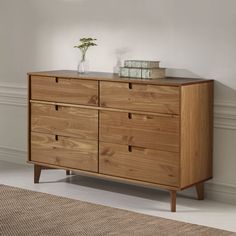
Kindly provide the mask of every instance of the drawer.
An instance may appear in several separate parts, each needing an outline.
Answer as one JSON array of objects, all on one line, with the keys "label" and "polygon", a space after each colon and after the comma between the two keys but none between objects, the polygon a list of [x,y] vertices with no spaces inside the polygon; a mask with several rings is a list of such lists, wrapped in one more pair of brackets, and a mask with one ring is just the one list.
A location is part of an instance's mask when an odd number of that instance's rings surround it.
[{"label": "drawer", "polygon": [[106,107],[124,109],[152,112],[172,114],[179,114],[180,104],[179,98],[180,94],[179,88],[180,87],[151,85],[130,83],[110,82],[101,81],[100,86],[100,104],[102,107]]},{"label": "drawer", "polygon": [[60,136],[56,136],[54,135],[31,132],[31,160],[37,162],[51,164],[57,166],[90,171],[94,172],[98,172],[98,146],[97,141],[85,140]]},{"label": "drawer", "polygon": [[100,111],[100,140],[106,142],[121,144],[131,145],[160,150],[164,150],[168,151],[179,152],[179,116],[161,116],[145,115],[133,113],[118,112],[108,111]]},{"label": "drawer", "polygon": [[180,169],[179,162],[179,154],[163,151],[142,148],[116,144],[111,144],[100,142],[99,155],[99,173],[120,177],[144,181],[148,182],[174,186],[179,186],[179,173]]},{"label": "drawer", "polygon": [[98,140],[98,111],[89,109],[79,108],[66,106],[45,104],[31,103],[31,131],[52,134],[65,136],[76,137],[84,139],[93,140]]},{"label": "drawer", "polygon": [[94,81],[75,79],[63,78],[47,77],[35,76],[31,76],[31,99],[47,101],[50,101],[66,103],[80,104],[85,105],[98,106],[98,82]]}]

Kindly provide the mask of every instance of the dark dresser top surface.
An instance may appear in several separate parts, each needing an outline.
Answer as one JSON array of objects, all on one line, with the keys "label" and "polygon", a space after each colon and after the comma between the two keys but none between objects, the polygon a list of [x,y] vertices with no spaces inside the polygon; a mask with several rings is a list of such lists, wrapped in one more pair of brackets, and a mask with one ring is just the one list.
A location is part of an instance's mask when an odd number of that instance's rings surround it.
[{"label": "dark dresser top surface", "polygon": [[31,72],[27,74],[33,76],[31,75],[50,77],[58,77],[76,79],[80,79],[97,80],[106,81],[127,82],[138,83],[149,84],[164,85],[175,86],[179,86],[192,84],[208,82],[213,81],[213,80],[200,79],[194,78],[170,77],[167,77],[163,79],[151,79],[129,78],[125,78],[121,77],[120,78],[118,74],[109,73],[105,72],[88,72],[83,74],[79,74],[77,71],[69,70],[57,70],[53,71]]}]

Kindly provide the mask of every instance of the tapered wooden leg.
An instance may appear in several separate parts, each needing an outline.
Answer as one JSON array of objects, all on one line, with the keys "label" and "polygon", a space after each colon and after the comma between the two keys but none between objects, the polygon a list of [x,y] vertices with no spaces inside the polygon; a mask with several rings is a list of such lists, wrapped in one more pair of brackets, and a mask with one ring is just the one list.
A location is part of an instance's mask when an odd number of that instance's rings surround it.
[{"label": "tapered wooden leg", "polygon": [[176,191],[175,190],[171,190],[170,192],[171,202],[171,212],[176,212]]},{"label": "tapered wooden leg", "polygon": [[42,167],[38,165],[35,164],[34,167],[34,183],[39,183],[39,181],[41,173]]},{"label": "tapered wooden leg", "polygon": [[71,175],[71,171],[70,170],[66,170],[66,175]]},{"label": "tapered wooden leg", "polygon": [[197,198],[199,200],[204,200],[204,183],[200,183],[196,184],[195,188],[196,186]]}]

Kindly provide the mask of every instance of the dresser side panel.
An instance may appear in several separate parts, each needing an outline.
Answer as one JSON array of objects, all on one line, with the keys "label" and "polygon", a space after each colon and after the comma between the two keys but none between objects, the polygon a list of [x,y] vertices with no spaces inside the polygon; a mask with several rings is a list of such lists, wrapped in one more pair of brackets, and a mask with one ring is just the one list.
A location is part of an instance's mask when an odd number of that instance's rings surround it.
[{"label": "dresser side panel", "polygon": [[28,86],[27,91],[27,132],[28,130],[27,135],[27,160],[30,161],[31,161],[31,108],[30,104],[31,94],[31,77],[29,74],[27,77],[27,82]]},{"label": "dresser side panel", "polygon": [[212,164],[213,120],[213,82],[204,83],[184,86],[181,87],[181,188],[183,188],[208,179],[212,177]]}]

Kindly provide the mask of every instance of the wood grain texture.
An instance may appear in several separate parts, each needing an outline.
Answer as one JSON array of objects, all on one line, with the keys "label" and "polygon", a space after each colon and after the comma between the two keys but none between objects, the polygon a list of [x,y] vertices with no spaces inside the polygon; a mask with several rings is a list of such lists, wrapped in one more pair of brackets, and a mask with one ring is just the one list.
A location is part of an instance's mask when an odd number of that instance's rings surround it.
[{"label": "wood grain texture", "polygon": [[41,175],[41,171],[42,169],[40,165],[35,164],[34,167],[34,183],[39,183],[39,180]]},{"label": "wood grain texture", "polygon": [[75,80],[67,78],[46,77],[46,78],[39,76],[31,76],[31,99],[41,100],[46,101],[51,101],[68,103],[77,104],[81,104],[94,106],[98,106],[98,81],[80,80]]},{"label": "wood grain texture", "polygon": [[160,183],[164,185],[177,186],[179,185],[179,154],[137,147],[130,147],[126,145],[113,144],[109,143],[100,142],[99,161],[99,169],[100,173],[115,176],[126,178],[133,179],[155,183]]},{"label": "wood grain texture", "polygon": [[28,128],[29,136],[28,140],[29,162],[36,165],[35,174],[35,182],[39,181],[40,171],[44,166],[76,171],[84,174],[103,178],[168,189],[171,195],[171,211],[176,211],[176,190],[181,190],[192,186],[196,187],[198,199],[204,199],[203,182],[212,177],[213,102],[213,81],[183,78],[172,78],[152,80],[148,79],[141,79],[121,78],[116,75],[108,73],[88,73],[81,75],[74,71],[52,71],[48,72],[29,73],[28,86],[28,100],[29,104],[28,113],[29,121]]},{"label": "wood grain texture", "polygon": [[89,140],[84,140],[76,138],[72,138],[60,136],[56,136],[54,135],[31,132],[31,160],[41,163],[46,163],[58,166],[86,170],[96,172],[98,171],[98,146],[97,141]]},{"label": "wood grain texture", "polygon": [[170,192],[171,202],[171,212],[176,212],[176,191],[175,190],[171,190]]},{"label": "wood grain texture", "polygon": [[175,152],[179,152],[179,117],[174,116],[164,117],[156,115],[156,116],[138,114],[136,113],[113,112],[107,111],[100,111],[100,128],[99,137],[100,141],[122,144],[144,147],[152,149],[171,151]]},{"label": "wood grain texture", "polygon": [[80,108],[65,106],[57,105],[43,104],[31,103],[31,130],[34,132],[38,132],[59,135],[82,138],[83,139],[94,140],[98,140],[98,111],[96,110]]},{"label": "wood grain texture", "polygon": [[150,187],[155,188],[160,188],[164,190],[180,190],[180,188],[178,187],[156,183],[147,182],[138,180],[124,178],[116,176],[109,175],[105,174],[88,171],[74,168],[69,168],[64,166],[62,167],[47,163],[38,163],[40,162],[30,160],[26,162],[30,164],[35,164],[43,166],[50,167],[56,169],[63,169],[73,171],[73,173],[80,175],[91,177],[99,178],[105,180],[110,180],[122,183],[134,184],[134,185]]},{"label": "wood grain texture", "polygon": [[184,86],[181,89],[181,99],[182,97],[181,106],[181,187],[183,188],[186,186],[208,179],[212,176],[212,158],[213,116],[213,82],[208,83]]},{"label": "wood grain texture", "polygon": [[76,104],[67,103],[55,102],[49,101],[51,102],[39,100],[30,100],[30,103],[45,104],[63,106],[80,108],[82,109],[97,110],[108,111],[130,113],[146,115],[154,116],[167,117],[179,117],[179,115],[169,114],[160,113],[152,112],[139,111],[128,109],[107,108],[103,107],[99,107],[91,106]]},{"label": "wood grain texture", "polygon": [[142,84],[157,85],[179,86],[184,85],[199,83],[204,83],[208,81],[213,81],[211,80],[201,79],[197,78],[193,78],[173,77],[168,77],[160,79],[148,79],[126,78],[122,78],[117,74],[105,72],[87,72],[83,74],[79,74],[77,71],[71,70],[56,70],[54,71],[30,72],[28,75],[38,76],[41,76],[46,79],[48,78],[46,77],[53,77],[77,79],[91,80],[100,81],[123,82],[130,82]]},{"label": "wood grain texture", "polygon": [[196,190],[197,194],[197,199],[200,200],[204,200],[204,183],[202,182],[203,183],[199,183],[195,185]]},{"label": "wood grain texture", "polygon": [[30,104],[31,92],[31,77],[29,74],[27,77],[27,87],[28,85],[27,90],[27,158],[28,162],[30,160],[31,150],[31,108]]},{"label": "wood grain texture", "polygon": [[172,114],[179,114],[179,87],[163,86],[155,86],[131,83],[108,82],[102,81],[100,83],[100,106],[105,107],[109,107],[123,109],[128,109],[144,111]]}]

